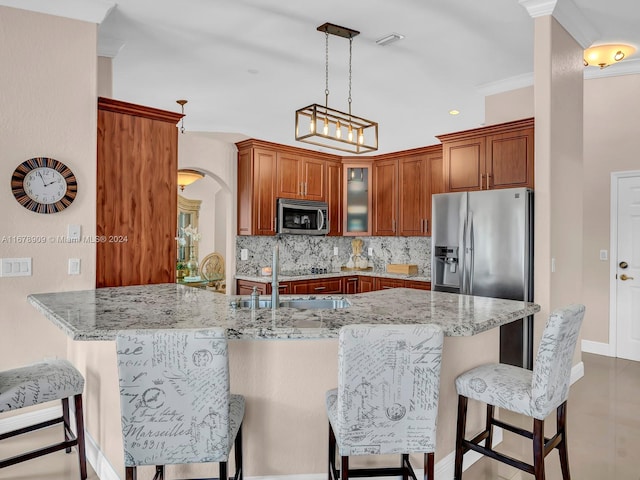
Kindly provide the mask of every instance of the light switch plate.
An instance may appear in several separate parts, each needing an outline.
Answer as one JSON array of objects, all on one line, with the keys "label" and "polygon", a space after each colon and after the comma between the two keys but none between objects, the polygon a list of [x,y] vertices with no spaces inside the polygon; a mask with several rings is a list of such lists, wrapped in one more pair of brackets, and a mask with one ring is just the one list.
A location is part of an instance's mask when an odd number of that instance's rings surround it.
[{"label": "light switch plate", "polygon": [[241,249],[241,260],[248,260],[248,249]]},{"label": "light switch plate", "polygon": [[335,246],[333,250],[333,254],[334,256],[338,256],[339,254],[339,247]]},{"label": "light switch plate", "polygon": [[369,257],[373,256],[373,249],[374,248],[370,247],[368,249],[368,255]]},{"label": "light switch plate", "polygon": [[68,225],[67,240],[70,242],[78,242],[80,241],[81,233],[81,225]]},{"label": "light switch plate", "polygon": [[78,258],[69,258],[68,261],[68,274],[71,275],[78,275],[80,274],[80,270],[81,260]]},{"label": "light switch plate", "polygon": [[606,250],[600,250],[600,255],[599,257],[601,261],[605,261],[608,260],[608,251]]},{"label": "light switch plate", "polygon": [[2,258],[1,263],[0,276],[5,277],[32,276],[32,258],[27,257],[25,258]]}]

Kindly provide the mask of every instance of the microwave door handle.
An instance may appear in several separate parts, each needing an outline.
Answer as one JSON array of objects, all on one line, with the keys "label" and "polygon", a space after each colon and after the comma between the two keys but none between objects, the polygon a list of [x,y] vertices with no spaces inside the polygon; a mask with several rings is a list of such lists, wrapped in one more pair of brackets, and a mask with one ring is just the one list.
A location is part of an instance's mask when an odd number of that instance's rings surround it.
[{"label": "microwave door handle", "polygon": [[318,221],[318,225],[317,229],[321,231],[324,227],[325,219],[324,214],[321,209],[318,209],[318,215],[320,219],[319,223]]}]

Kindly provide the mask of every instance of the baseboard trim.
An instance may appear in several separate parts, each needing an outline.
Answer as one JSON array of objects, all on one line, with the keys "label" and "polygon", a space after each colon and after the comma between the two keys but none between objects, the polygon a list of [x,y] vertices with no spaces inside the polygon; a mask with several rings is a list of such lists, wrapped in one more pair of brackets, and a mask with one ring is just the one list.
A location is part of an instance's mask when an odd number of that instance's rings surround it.
[{"label": "baseboard trim", "polygon": [[586,353],[590,353],[599,355],[611,357],[615,357],[615,352],[612,351],[611,345],[607,343],[591,341],[587,340],[582,340],[581,345],[581,351]]},{"label": "baseboard trim", "polygon": [[118,474],[100,449],[97,443],[89,433],[85,431],[85,443],[87,460],[100,480],[121,480]]}]

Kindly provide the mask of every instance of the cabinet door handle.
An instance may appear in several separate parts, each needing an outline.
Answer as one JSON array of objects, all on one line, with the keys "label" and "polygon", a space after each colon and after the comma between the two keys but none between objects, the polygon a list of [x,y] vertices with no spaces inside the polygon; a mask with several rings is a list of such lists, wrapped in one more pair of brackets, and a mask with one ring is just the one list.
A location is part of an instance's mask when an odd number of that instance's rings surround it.
[{"label": "cabinet door handle", "polygon": [[356,278],[349,278],[348,281],[356,281],[358,280],[357,276]]},{"label": "cabinet door handle", "polygon": [[492,176],[490,173],[487,173],[487,177],[486,188],[487,190],[490,189],[490,180]]},{"label": "cabinet door handle", "polygon": [[382,289],[392,289],[397,287],[389,286],[382,286]]},{"label": "cabinet door handle", "polygon": [[430,220],[426,219],[424,220],[425,226],[424,233],[427,233],[428,231],[429,226],[428,221]]},{"label": "cabinet door handle", "polygon": [[484,174],[480,173],[479,182],[480,186],[480,190],[483,190],[483,182]]},{"label": "cabinet door handle", "polygon": [[307,182],[304,182],[304,195],[307,196],[308,191],[307,186],[308,186]]},{"label": "cabinet door handle", "polygon": [[396,230],[396,221],[394,218],[392,221],[392,230],[395,234]]},{"label": "cabinet door handle", "polygon": [[317,291],[325,290],[326,288],[326,286],[322,286],[320,287],[315,287],[314,290]]}]

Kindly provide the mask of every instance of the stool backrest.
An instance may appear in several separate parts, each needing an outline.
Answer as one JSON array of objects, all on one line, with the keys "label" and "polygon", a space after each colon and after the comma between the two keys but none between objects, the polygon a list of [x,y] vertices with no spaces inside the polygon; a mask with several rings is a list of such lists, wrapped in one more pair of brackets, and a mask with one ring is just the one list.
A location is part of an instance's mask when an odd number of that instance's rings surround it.
[{"label": "stool backrest", "polygon": [[584,305],[569,305],[568,307],[552,312],[545,327],[534,364],[532,382],[532,408],[538,418],[544,418],[568,398],[573,355],[577,342],[585,310]]},{"label": "stool backrest", "polygon": [[125,466],[180,464],[226,461],[229,451],[229,383],[227,342],[224,328],[212,328],[203,330],[147,330],[119,332],[116,339],[125,463]]},{"label": "stool backrest", "polygon": [[442,329],[434,325],[354,325],[344,327],[340,330],[339,347],[337,423],[334,428],[342,446],[348,447],[352,455],[365,454],[384,454],[435,451],[439,384],[443,337]]}]

